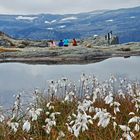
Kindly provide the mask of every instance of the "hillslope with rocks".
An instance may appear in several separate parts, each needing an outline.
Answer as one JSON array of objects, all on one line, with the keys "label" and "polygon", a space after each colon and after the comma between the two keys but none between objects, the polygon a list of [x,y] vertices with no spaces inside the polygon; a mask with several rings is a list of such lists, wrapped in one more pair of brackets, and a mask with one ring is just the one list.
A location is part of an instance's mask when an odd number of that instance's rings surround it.
[{"label": "hillslope with rocks", "polygon": [[0,62],[15,62],[36,63],[57,64],[83,63],[88,63],[100,61],[111,57],[119,57],[117,56],[128,57],[134,55],[139,56],[140,54],[140,42],[134,43],[132,42],[124,44],[118,44],[118,43],[115,36],[112,36],[112,40],[111,38],[110,43],[109,45],[108,42],[104,37],[100,36],[87,38],[82,40],[78,40],[78,46],[72,46],[70,42],[69,47],[49,47],[49,41],[47,40],[40,41],[26,40],[18,40],[14,39],[2,32],[0,32],[0,46],[1,44],[0,51]]}]

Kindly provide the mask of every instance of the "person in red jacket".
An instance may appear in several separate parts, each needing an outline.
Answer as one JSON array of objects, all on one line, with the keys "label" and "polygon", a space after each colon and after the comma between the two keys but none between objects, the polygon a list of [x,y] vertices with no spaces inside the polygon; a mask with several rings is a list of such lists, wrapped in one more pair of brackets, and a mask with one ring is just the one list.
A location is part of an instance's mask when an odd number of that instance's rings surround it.
[{"label": "person in red jacket", "polygon": [[73,46],[77,46],[77,42],[75,38],[74,38],[72,42]]}]

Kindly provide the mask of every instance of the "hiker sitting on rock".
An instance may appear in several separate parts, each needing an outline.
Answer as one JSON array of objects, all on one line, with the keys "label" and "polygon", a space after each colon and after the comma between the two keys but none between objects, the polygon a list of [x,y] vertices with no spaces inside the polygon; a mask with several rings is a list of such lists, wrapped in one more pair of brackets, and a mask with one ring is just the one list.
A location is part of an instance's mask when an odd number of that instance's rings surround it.
[{"label": "hiker sitting on rock", "polygon": [[58,43],[59,48],[60,47],[64,46],[63,40],[59,40],[61,41]]},{"label": "hiker sitting on rock", "polygon": [[56,47],[56,45],[55,41],[51,40],[50,43],[50,47]]},{"label": "hiker sitting on rock", "polygon": [[66,47],[68,47],[69,43],[68,39],[65,38],[63,41],[63,45]]},{"label": "hiker sitting on rock", "polygon": [[74,46],[77,46],[77,42],[75,38],[74,38],[72,42],[73,47]]}]

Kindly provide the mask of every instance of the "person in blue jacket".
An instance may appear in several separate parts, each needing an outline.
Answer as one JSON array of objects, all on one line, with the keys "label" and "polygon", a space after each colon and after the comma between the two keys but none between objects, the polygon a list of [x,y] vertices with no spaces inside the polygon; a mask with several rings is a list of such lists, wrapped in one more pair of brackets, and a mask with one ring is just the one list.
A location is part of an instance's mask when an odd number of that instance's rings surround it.
[{"label": "person in blue jacket", "polygon": [[64,44],[62,44],[66,47],[68,47],[69,43],[68,39],[65,38],[63,41]]},{"label": "person in blue jacket", "polygon": [[60,42],[58,44],[59,47],[62,47],[64,45],[63,40],[60,40]]}]

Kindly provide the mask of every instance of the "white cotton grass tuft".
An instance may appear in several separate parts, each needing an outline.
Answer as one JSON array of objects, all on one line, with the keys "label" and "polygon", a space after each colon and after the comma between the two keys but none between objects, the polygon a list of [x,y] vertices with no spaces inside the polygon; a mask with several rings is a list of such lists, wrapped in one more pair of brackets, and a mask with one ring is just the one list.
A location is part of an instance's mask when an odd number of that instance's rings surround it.
[{"label": "white cotton grass tuft", "polygon": [[98,126],[102,126],[103,128],[107,127],[107,126],[110,122],[112,115],[104,109],[99,109],[96,113],[93,118],[95,120],[99,118]]},{"label": "white cotton grass tuft", "polygon": [[134,112],[130,112],[129,115],[135,115],[135,113]]},{"label": "white cotton grass tuft", "polygon": [[138,132],[140,131],[140,117],[136,116],[134,116],[134,117],[130,119],[128,123],[130,124],[131,123],[135,123],[135,125],[134,129],[137,133]]},{"label": "white cotton grass tuft", "polygon": [[54,110],[54,106],[51,105],[51,102],[49,102],[49,104],[48,102],[46,106],[48,110],[45,114],[47,115],[45,121],[45,125],[42,126],[46,133],[49,134],[50,134],[50,133],[52,129],[52,128],[56,126],[56,122],[57,120],[56,116],[62,114],[59,112],[55,112]]},{"label": "white cotton grass tuft", "polygon": [[131,130],[130,129],[128,126],[124,125],[119,125],[119,126],[121,129],[122,130],[125,132],[129,131],[128,132]]},{"label": "white cotton grass tuft", "polygon": [[26,120],[23,125],[22,130],[23,128],[23,131],[29,132],[29,131],[31,127],[31,125],[29,121],[27,120]]},{"label": "white cotton grass tuft", "polygon": [[65,97],[64,101],[72,102],[74,100],[75,96],[74,97],[75,93],[72,91],[68,93],[67,93]]},{"label": "white cotton grass tuft", "polygon": [[14,122],[8,121],[7,123],[8,125],[14,133],[16,133],[18,129],[19,125],[19,123],[18,122]]},{"label": "white cotton grass tuft", "polygon": [[64,138],[65,136],[64,132],[62,131],[60,131],[56,140],[60,140]]},{"label": "white cotton grass tuft", "polygon": [[68,123],[66,123],[67,127],[69,132],[74,134],[76,138],[77,137],[78,137],[80,133],[85,131],[89,129],[88,126],[89,124],[93,124],[93,120],[91,116],[86,113],[90,110],[91,111],[95,110],[92,107],[93,102],[89,99],[91,98],[87,98],[87,94],[85,98],[83,101],[84,102],[79,102],[77,109],[77,113],[73,113],[71,117],[70,115],[68,118]]},{"label": "white cotton grass tuft", "polygon": [[133,139],[135,136],[131,131],[130,127],[129,127],[125,125],[119,125],[119,126],[123,132],[122,137],[125,138],[127,139],[125,140],[133,140]]},{"label": "white cotton grass tuft", "polygon": [[109,104],[113,102],[113,94],[110,92],[108,96],[106,96],[104,100],[106,104]]},{"label": "white cotton grass tuft", "polygon": [[0,122],[3,122],[5,118],[3,115],[0,115]]},{"label": "white cotton grass tuft", "polygon": [[91,116],[87,115],[86,112],[82,112],[78,111],[78,114],[75,116],[76,118],[68,124],[67,122],[66,124],[68,128],[68,131],[74,134],[76,138],[77,137],[78,137],[81,131],[84,132],[86,130],[88,130],[88,124],[93,124],[93,122]]},{"label": "white cotton grass tuft", "polygon": [[29,115],[32,119],[32,121],[36,121],[40,115],[40,114],[42,111],[42,109],[40,108],[36,109],[32,108],[30,109],[29,109],[28,113]]}]

